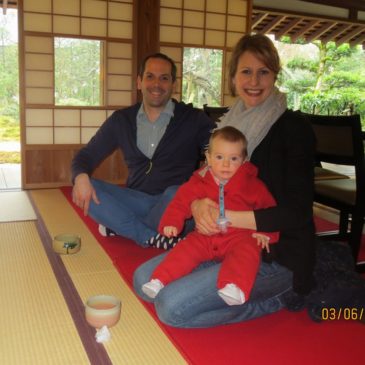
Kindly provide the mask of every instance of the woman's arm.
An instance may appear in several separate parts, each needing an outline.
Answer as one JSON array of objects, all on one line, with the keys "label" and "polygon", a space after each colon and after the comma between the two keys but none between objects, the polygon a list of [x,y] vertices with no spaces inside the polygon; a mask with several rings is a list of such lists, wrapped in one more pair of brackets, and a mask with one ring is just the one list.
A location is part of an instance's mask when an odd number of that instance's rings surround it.
[{"label": "woman's arm", "polygon": [[231,224],[231,227],[248,229],[257,230],[255,217],[253,211],[234,211],[226,210],[226,216],[229,220]]},{"label": "woman's arm", "polygon": [[[195,220],[196,228],[198,232],[206,235],[210,235],[215,234],[220,232],[217,222],[216,224],[219,214],[219,207],[217,203],[208,198],[193,201],[191,205],[192,214]],[[232,227],[249,229],[256,230],[256,224],[255,217],[253,211],[238,211],[226,210],[226,215]]]}]

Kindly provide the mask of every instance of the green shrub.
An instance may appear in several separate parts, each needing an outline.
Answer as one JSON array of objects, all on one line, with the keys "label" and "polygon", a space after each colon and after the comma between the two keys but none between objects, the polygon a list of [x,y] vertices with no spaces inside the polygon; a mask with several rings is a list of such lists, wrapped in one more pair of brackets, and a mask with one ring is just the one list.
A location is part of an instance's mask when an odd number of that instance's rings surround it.
[{"label": "green shrub", "polygon": [[0,163],[20,163],[21,159],[20,156],[20,152],[12,151],[0,151]]},{"label": "green shrub", "polygon": [[20,139],[20,129],[19,122],[10,116],[0,115],[0,141],[19,141]]}]

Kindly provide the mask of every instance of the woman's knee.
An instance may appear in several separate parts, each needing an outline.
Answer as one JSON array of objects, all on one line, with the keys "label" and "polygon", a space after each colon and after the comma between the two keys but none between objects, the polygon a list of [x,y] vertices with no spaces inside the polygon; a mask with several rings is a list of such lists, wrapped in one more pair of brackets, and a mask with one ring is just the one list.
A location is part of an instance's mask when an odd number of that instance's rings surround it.
[{"label": "woman's knee", "polygon": [[163,253],[163,254],[157,256],[140,265],[135,271],[133,277],[133,286],[137,294],[144,299],[150,301],[144,294],[141,289],[143,284],[147,283],[151,278],[152,273],[158,264],[162,261],[166,254],[167,253]]},{"label": "woman's knee", "polygon": [[172,295],[168,293],[164,288],[155,299],[154,304],[157,315],[161,322],[167,325],[174,327],[184,327],[185,322],[181,317],[180,319],[179,310],[176,310],[176,303],[174,300],[174,296],[170,296]]}]

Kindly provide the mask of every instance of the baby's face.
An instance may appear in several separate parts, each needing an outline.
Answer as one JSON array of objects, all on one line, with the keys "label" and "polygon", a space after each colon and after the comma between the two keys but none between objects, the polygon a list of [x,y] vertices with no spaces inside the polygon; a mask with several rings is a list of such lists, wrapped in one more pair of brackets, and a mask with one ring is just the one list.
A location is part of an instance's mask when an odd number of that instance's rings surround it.
[{"label": "baby's face", "polygon": [[213,140],[210,147],[210,151],[206,155],[208,163],[214,176],[220,180],[229,180],[236,172],[244,160],[243,151],[244,147],[242,142],[230,142],[218,137]]}]

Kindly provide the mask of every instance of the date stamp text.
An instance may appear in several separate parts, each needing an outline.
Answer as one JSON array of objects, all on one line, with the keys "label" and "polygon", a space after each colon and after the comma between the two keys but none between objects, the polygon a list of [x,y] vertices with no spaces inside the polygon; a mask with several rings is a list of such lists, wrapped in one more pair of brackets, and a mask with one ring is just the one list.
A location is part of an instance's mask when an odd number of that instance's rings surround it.
[{"label": "date stamp text", "polygon": [[354,308],[348,307],[340,308],[324,307],[321,311],[321,319],[324,321],[334,321],[338,320],[353,321],[362,321],[364,317],[364,308]]}]

